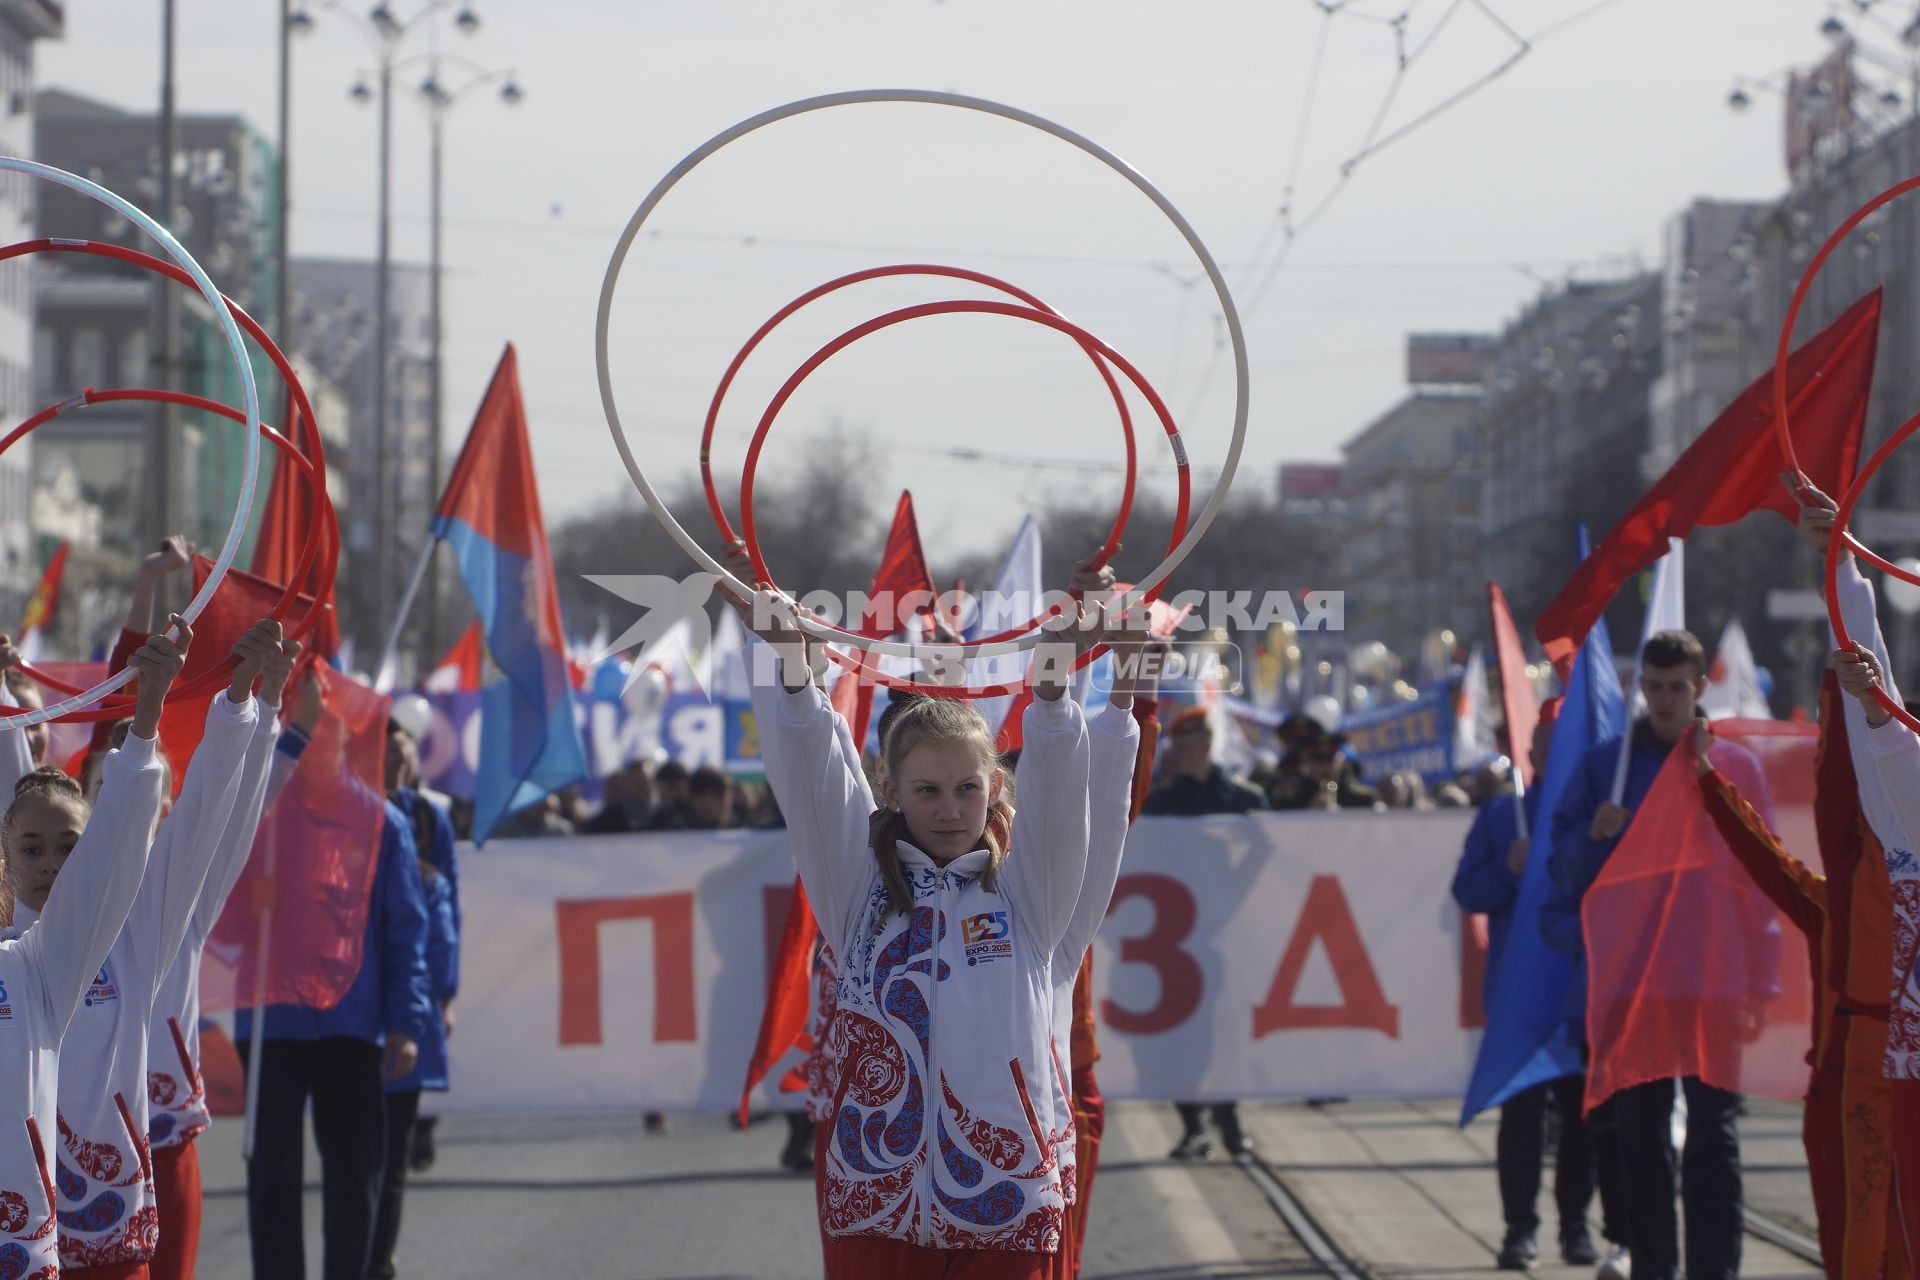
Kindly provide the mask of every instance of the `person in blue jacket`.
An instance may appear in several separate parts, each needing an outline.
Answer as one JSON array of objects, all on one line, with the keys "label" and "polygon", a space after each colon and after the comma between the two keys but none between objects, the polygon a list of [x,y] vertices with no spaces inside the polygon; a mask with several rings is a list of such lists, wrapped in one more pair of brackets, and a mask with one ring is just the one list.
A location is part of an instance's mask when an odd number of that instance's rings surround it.
[{"label": "person in blue jacket", "polygon": [[418,1040],[418,1063],[413,1073],[387,1083],[388,1147],[382,1197],[376,1222],[370,1280],[393,1280],[397,1273],[393,1256],[400,1230],[413,1133],[423,1091],[444,1092],[450,1088],[447,1042],[452,1030],[452,1003],[457,991],[460,941],[450,879],[424,858],[419,863],[428,908],[428,928],[424,938],[425,958],[434,1012],[423,1023]]},{"label": "person in blue jacket", "polygon": [[[266,1007],[253,1156],[247,1167],[248,1223],[255,1280],[304,1280],[306,1271],[302,1225],[303,1119],[310,1099],[322,1169],[323,1280],[366,1280],[387,1155],[385,1081],[409,1075],[418,1064],[418,1036],[432,1011],[426,965],[427,910],[410,818],[381,796],[367,791],[363,800],[384,810],[360,968],[346,995],[331,1010],[279,1003]],[[301,711],[276,748],[297,757],[306,749],[323,710],[317,684],[310,675],[301,685]],[[244,1063],[250,1064],[253,1009],[236,1013],[236,1040]],[[354,775],[340,770],[350,787]]]},{"label": "person in blue jacket", "polygon": [[[388,723],[389,799],[412,818],[417,849],[423,864],[430,866],[447,884],[453,927],[457,935],[464,925],[454,827],[446,809],[429,797],[423,786],[417,743],[410,733],[396,722]],[[436,1158],[435,1137],[438,1116],[417,1114],[406,1137],[407,1167],[416,1173],[430,1170]],[[443,1010],[443,1019],[451,1024],[451,993]],[[457,987],[457,953],[453,985]]]},{"label": "person in blue jacket", "polygon": [[[1584,1044],[1586,983],[1580,904],[1652,786],[1669,753],[1699,719],[1698,700],[1707,685],[1705,650],[1690,632],[1675,630],[1653,634],[1642,649],[1640,687],[1647,713],[1633,723],[1622,802],[1610,799],[1622,741],[1617,736],[1591,748],[1570,780],[1551,819],[1552,848],[1548,866],[1552,888],[1541,914],[1541,932],[1551,947],[1582,958],[1583,965],[1570,993],[1569,1021],[1576,1038]],[[1688,1111],[1682,1183],[1688,1280],[1735,1280],[1740,1266],[1743,1225],[1743,1188],[1737,1127],[1742,1097],[1690,1076],[1682,1080]],[[1609,1102],[1617,1136],[1633,1280],[1675,1280],[1679,1269],[1678,1225],[1674,1204],[1675,1167],[1671,1139],[1674,1083],[1660,1080],[1619,1091]]]},{"label": "person in blue jacket", "polygon": [[[1586,1221],[1595,1188],[1596,1166],[1592,1140],[1582,1115],[1584,1075],[1575,1075],[1533,1086],[1502,1104],[1496,1143],[1496,1163],[1506,1231],[1496,1264],[1503,1270],[1528,1270],[1539,1256],[1535,1237],[1541,1221],[1536,1207],[1541,1181],[1548,1105],[1552,1106],[1560,1121],[1555,1189],[1562,1259],[1570,1265],[1591,1265],[1599,1260]],[[1494,796],[1481,807],[1471,828],[1452,885],[1453,898],[1463,911],[1486,916],[1489,947],[1482,1002],[1491,1000],[1494,978],[1503,962],[1529,846],[1528,838],[1520,834],[1516,811],[1523,806],[1529,834],[1538,828],[1540,793],[1531,790],[1519,804],[1511,793]],[[1537,726],[1530,747],[1534,778],[1543,777],[1552,733],[1554,704],[1548,704]]]}]

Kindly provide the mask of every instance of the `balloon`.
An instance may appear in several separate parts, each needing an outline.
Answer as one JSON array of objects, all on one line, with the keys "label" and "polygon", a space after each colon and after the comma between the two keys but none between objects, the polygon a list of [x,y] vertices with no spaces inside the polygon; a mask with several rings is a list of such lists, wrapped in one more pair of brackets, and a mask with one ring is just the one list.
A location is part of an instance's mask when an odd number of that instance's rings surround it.
[{"label": "balloon", "polygon": [[666,673],[659,665],[650,663],[646,668],[634,675],[620,696],[620,700],[629,713],[644,720],[649,720],[659,715],[672,691],[671,682]]},{"label": "balloon", "polygon": [[595,700],[607,702],[621,702],[632,664],[623,658],[612,657],[594,666],[591,677],[591,691]]},{"label": "balloon", "polygon": [[1339,702],[1331,696],[1323,694],[1307,699],[1302,709],[1303,713],[1315,722],[1325,731],[1332,732],[1336,730],[1342,717],[1342,713]]},{"label": "balloon", "polygon": [[401,694],[393,697],[390,709],[390,719],[407,732],[416,742],[423,741],[432,727],[433,715],[431,707],[425,698],[417,694]]}]

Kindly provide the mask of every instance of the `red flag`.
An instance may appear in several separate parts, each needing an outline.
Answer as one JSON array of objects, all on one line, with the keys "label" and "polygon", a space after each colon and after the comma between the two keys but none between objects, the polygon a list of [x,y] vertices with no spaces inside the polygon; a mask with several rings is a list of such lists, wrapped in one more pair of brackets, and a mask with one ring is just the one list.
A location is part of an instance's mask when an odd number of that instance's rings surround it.
[{"label": "red flag", "polygon": [[[810,969],[818,930],[802,885],[797,879],[742,1096],[741,1113],[745,1118],[750,1092],[788,1050],[805,1039]],[[926,566],[910,492],[902,491],[882,556],[871,583],[869,604],[860,621],[861,634],[881,639],[901,630],[900,603],[912,592],[934,593],[931,578]],[[855,744],[865,744],[876,686],[862,678],[867,661],[862,650],[862,670],[844,671],[832,690],[833,707],[848,719]]]},{"label": "red flag", "polygon": [[[320,662],[313,663],[326,711],[272,810],[264,818],[246,868],[213,932],[202,967],[202,1006],[206,1012],[284,1001],[329,1009],[343,997],[360,970],[366,923],[385,818],[384,767],[390,700]],[[262,911],[271,917],[263,974],[259,946]]]},{"label": "red flag", "polygon": [[[1696,781],[1691,743],[1677,745],[1581,904],[1588,955],[1589,1110],[1620,1089],[1660,1078],[1697,1076],[1720,1088],[1778,1098],[1800,1099],[1808,1086],[1812,1003],[1811,972],[1806,938],[1761,894],[1713,821]],[[1787,850],[1812,869],[1822,865],[1814,828],[1815,728],[1776,721],[1725,720],[1714,723],[1713,764],[1755,809]]]},{"label": "red flag", "polygon": [[[1772,413],[1772,370],[1750,385],[1681,455],[1579,567],[1536,622],[1535,632],[1565,682],[1578,647],[1622,584],[1664,555],[1669,537],[1685,538],[1695,527],[1730,525],[1757,509],[1771,509],[1792,520],[1798,509],[1778,477],[1785,470]],[[1882,295],[1877,288],[1789,356],[1787,382],[1795,450],[1810,481],[1828,492],[1843,492],[1854,473],[1874,368]]]},{"label": "red flag", "polygon": [[482,682],[484,651],[484,639],[479,618],[475,618],[423,681],[423,688],[430,692],[478,692]]},{"label": "red flag", "polygon": [[1534,778],[1534,768],[1530,749],[1540,712],[1537,694],[1525,670],[1527,665],[1523,647],[1502,589],[1496,582],[1488,581],[1488,594],[1497,669],[1500,677],[1502,701],[1507,729],[1509,755],[1525,789],[1531,789]]},{"label": "red flag", "polygon": [[[860,622],[861,635],[883,639],[899,631],[905,622],[899,611],[900,603],[912,592],[934,593],[923,551],[910,492],[901,492],[882,557],[871,584],[869,605]],[[853,689],[854,711],[849,720],[855,744],[865,745],[874,697],[874,683],[862,678]],[[863,667],[868,662],[862,650]]]},{"label": "red flag", "polygon": [[45,628],[53,619],[58,607],[62,580],[71,545],[66,541],[62,541],[51,557],[35,590],[27,603],[20,629],[20,635]]},{"label": "red flag", "polygon": [[796,878],[768,988],[767,998],[741,1097],[740,1116],[744,1126],[753,1089],[788,1050],[805,1042],[809,999],[810,975],[818,931],[805,890],[800,880]]},{"label": "red flag", "polygon": [[[180,682],[196,678],[224,662],[241,636],[255,623],[267,616],[285,591],[280,584],[233,568],[223,579],[194,626],[195,635]],[[206,715],[214,690],[196,699],[170,702],[162,714],[159,739],[171,769],[173,790],[177,797],[187,768],[203,734]],[[196,594],[211,573],[212,559],[197,554],[192,562]],[[297,616],[311,606],[311,596],[300,595],[292,610]]]},{"label": "red flag", "polygon": [[[265,497],[250,567],[253,574],[272,582],[287,583],[297,568],[301,550],[320,514],[309,484],[293,464],[276,450],[273,455],[273,474]],[[330,607],[306,638],[306,646],[329,658],[340,648],[336,612]],[[291,424],[296,414],[290,391],[285,398],[281,422]],[[329,585],[326,600],[332,606],[334,593]],[[304,424],[302,430],[316,429],[310,424]]]}]

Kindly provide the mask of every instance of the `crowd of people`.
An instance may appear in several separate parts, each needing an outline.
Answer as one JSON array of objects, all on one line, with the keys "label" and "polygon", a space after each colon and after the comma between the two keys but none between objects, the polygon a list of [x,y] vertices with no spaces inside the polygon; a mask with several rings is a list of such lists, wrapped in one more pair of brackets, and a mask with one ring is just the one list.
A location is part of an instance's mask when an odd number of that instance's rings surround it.
[{"label": "crowd of people", "polygon": [[[1452,887],[1461,910],[1486,916],[1489,928],[1488,994],[1510,956],[1513,930],[1536,929],[1549,947],[1584,961],[1588,940],[1581,907],[1675,749],[1688,752],[1707,813],[1741,866],[1766,898],[1807,934],[1816,967],[1816,1001],[1804,1135],[1825,1271],[1832,1278],[1913,1275],[1920,1238],[1920,1100],[1914,1093],[1920,1025],[1894,1012],[1917,994],[1912,935],[1913,832],[1920,817],[1920,743],[1873,695],[1887,689],[1872,589],[1844,553],[1837,586],[1855,647],[1832,652],[1819,723],[1817,835],[1823,870],[1812,871],[1780,846],[1760,769],[1741,747],[1719,752],[1700,703],[1709,670],[1700,641],[1686,631],[1656,632],[1641,648],[1639,689],[1646,711],[1617,736],[1588,748],[1550,813],[1542,813],[1537,793],[1496,797],[1476,815]],[[1496,1262],[1501,1269],[1528,1271],[1540,1257],[1538,1201],[1548,1135],[1557,1146],[1555,1192],[1560,1258],[1570,1264],[1597,1264],[1599,1280],[1732,1280],[1739,1272],[1744,1234],[1739,1094],[1693,1074],[1631,1085],[1584,1113],[1586,1078],[1576,1073],[1522,1090],[1500,1108],[1496,1164],[1506,1231]],[[1800,528],[1823,553],[1836,534],[1833,501],[1800,483]],[[1564,1030],[1588,1062],[1603,1046],[1590,1044],[1584,968],[1570,987]],[[1518,919],[1521,881],[1530,859],[1544,854],[1550,890],[1533,919]],[[1548,703],[1531,748],[1535,777],[1544,776],[1557,706]],[[1598,1190],[1605,1252],[1590,1237],[1587,1214]],[[1684,1137],[1675,1153],[1675,1103],[1683,1103]],[[1728,1023],[1719,1034],[1749,1038],[1753,1031]],[[1545,842],[1527,839],[1545,823]]]}]

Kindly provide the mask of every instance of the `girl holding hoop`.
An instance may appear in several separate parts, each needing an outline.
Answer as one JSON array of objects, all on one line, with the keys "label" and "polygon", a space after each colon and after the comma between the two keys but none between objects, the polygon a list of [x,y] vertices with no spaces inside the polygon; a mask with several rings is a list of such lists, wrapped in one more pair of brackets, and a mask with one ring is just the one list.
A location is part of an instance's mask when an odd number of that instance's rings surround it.
[{"label": "girl holding hoop", "polygon": [[[1119,692],[1090,728],[1067,692],[1065,644],[1053,639],[1038,650],[1017,776],[1023,802],[1016,811],[985,720],[965,702],[933,697],[904,710],[888,735],[882,804],[876,806],[844,722],[810,680],[805,647],[788,616],[757,631],[778,656],[778,682],[756,681],[752,690],[770,782],[786,815],[802,880],[840,967],[835,1043],[844,1044],[827,1145],[823,1215],[830,1280],[964,1276],[971,1280],[1047,1280],[1058,1266],[1065,1206],[1052,1120],[1061,1088],[1052,1047],[1054,959],[1069,930],[1087,872],[1090,811],[1124,827],[1132,770],[1090,777],[1090,735],[1124,740],[1127,746],[1100,755],[1132,764],[1131,696]],[[1087,625],[1071,614],[1054,625],[1090,639]]]},{"label": "girl holding hoop", "polygon": [[200,1167],[195,1139],[212,1124],[200,1064],[200,969],[205,946],[248,860],[259,825],[291,773],[297,757],[278,749],[282,725],[277,713],[302,645],[285,640],[266,656],[257,692],[257,717],[241,763],[236,798],[192,913],[183,944],[165,971],[149,1018],[147,1091],[150,1107],[147,1130],[152,1156],[159,1223],[159,1241],[149,1265],[152,1280],[191,1280],[195,1273],[202,1207]]},{"label": "girl holding hoop", "polygon": [[252,687],[281,648],[281,626],[270,618],[257,623],[233,646],[239,660],[227,689],[214,697],[207,711],[205,732],[182,781],[179,797],[155,833],[145,875],[131,912],[68,1028],[61,1058],[59,1089],[59,1250],[63,1276],[110,1280],[146,1276],[161,1235],[156,1168],[149,1145],[149,1031],[164,978],[188,936],[210,868],[221,851],[238,798],[245,759],[256,738],[258,715]]},{"label": "girl holding hoop", "polygon": [[52,1280],[60,1275],[54,1150],[62,1135],[56,1094],[63,1063],[63,1040],[114,946],[141,890],[161,794],[161,770],[153,755],[164,696],[183,666],[192,631],[180,622],[178,641],[156,634],[129,659],[140,675],[135,716],[125,745],[107,756],[99,799],[90,809],[73,782],[57,770],[31,770],[24,736],[16,729],[0,734],[0,768],[17,778],[0,829],[10,922],[0,941],[0,1133],[0,1265],[29,1280]]}]

